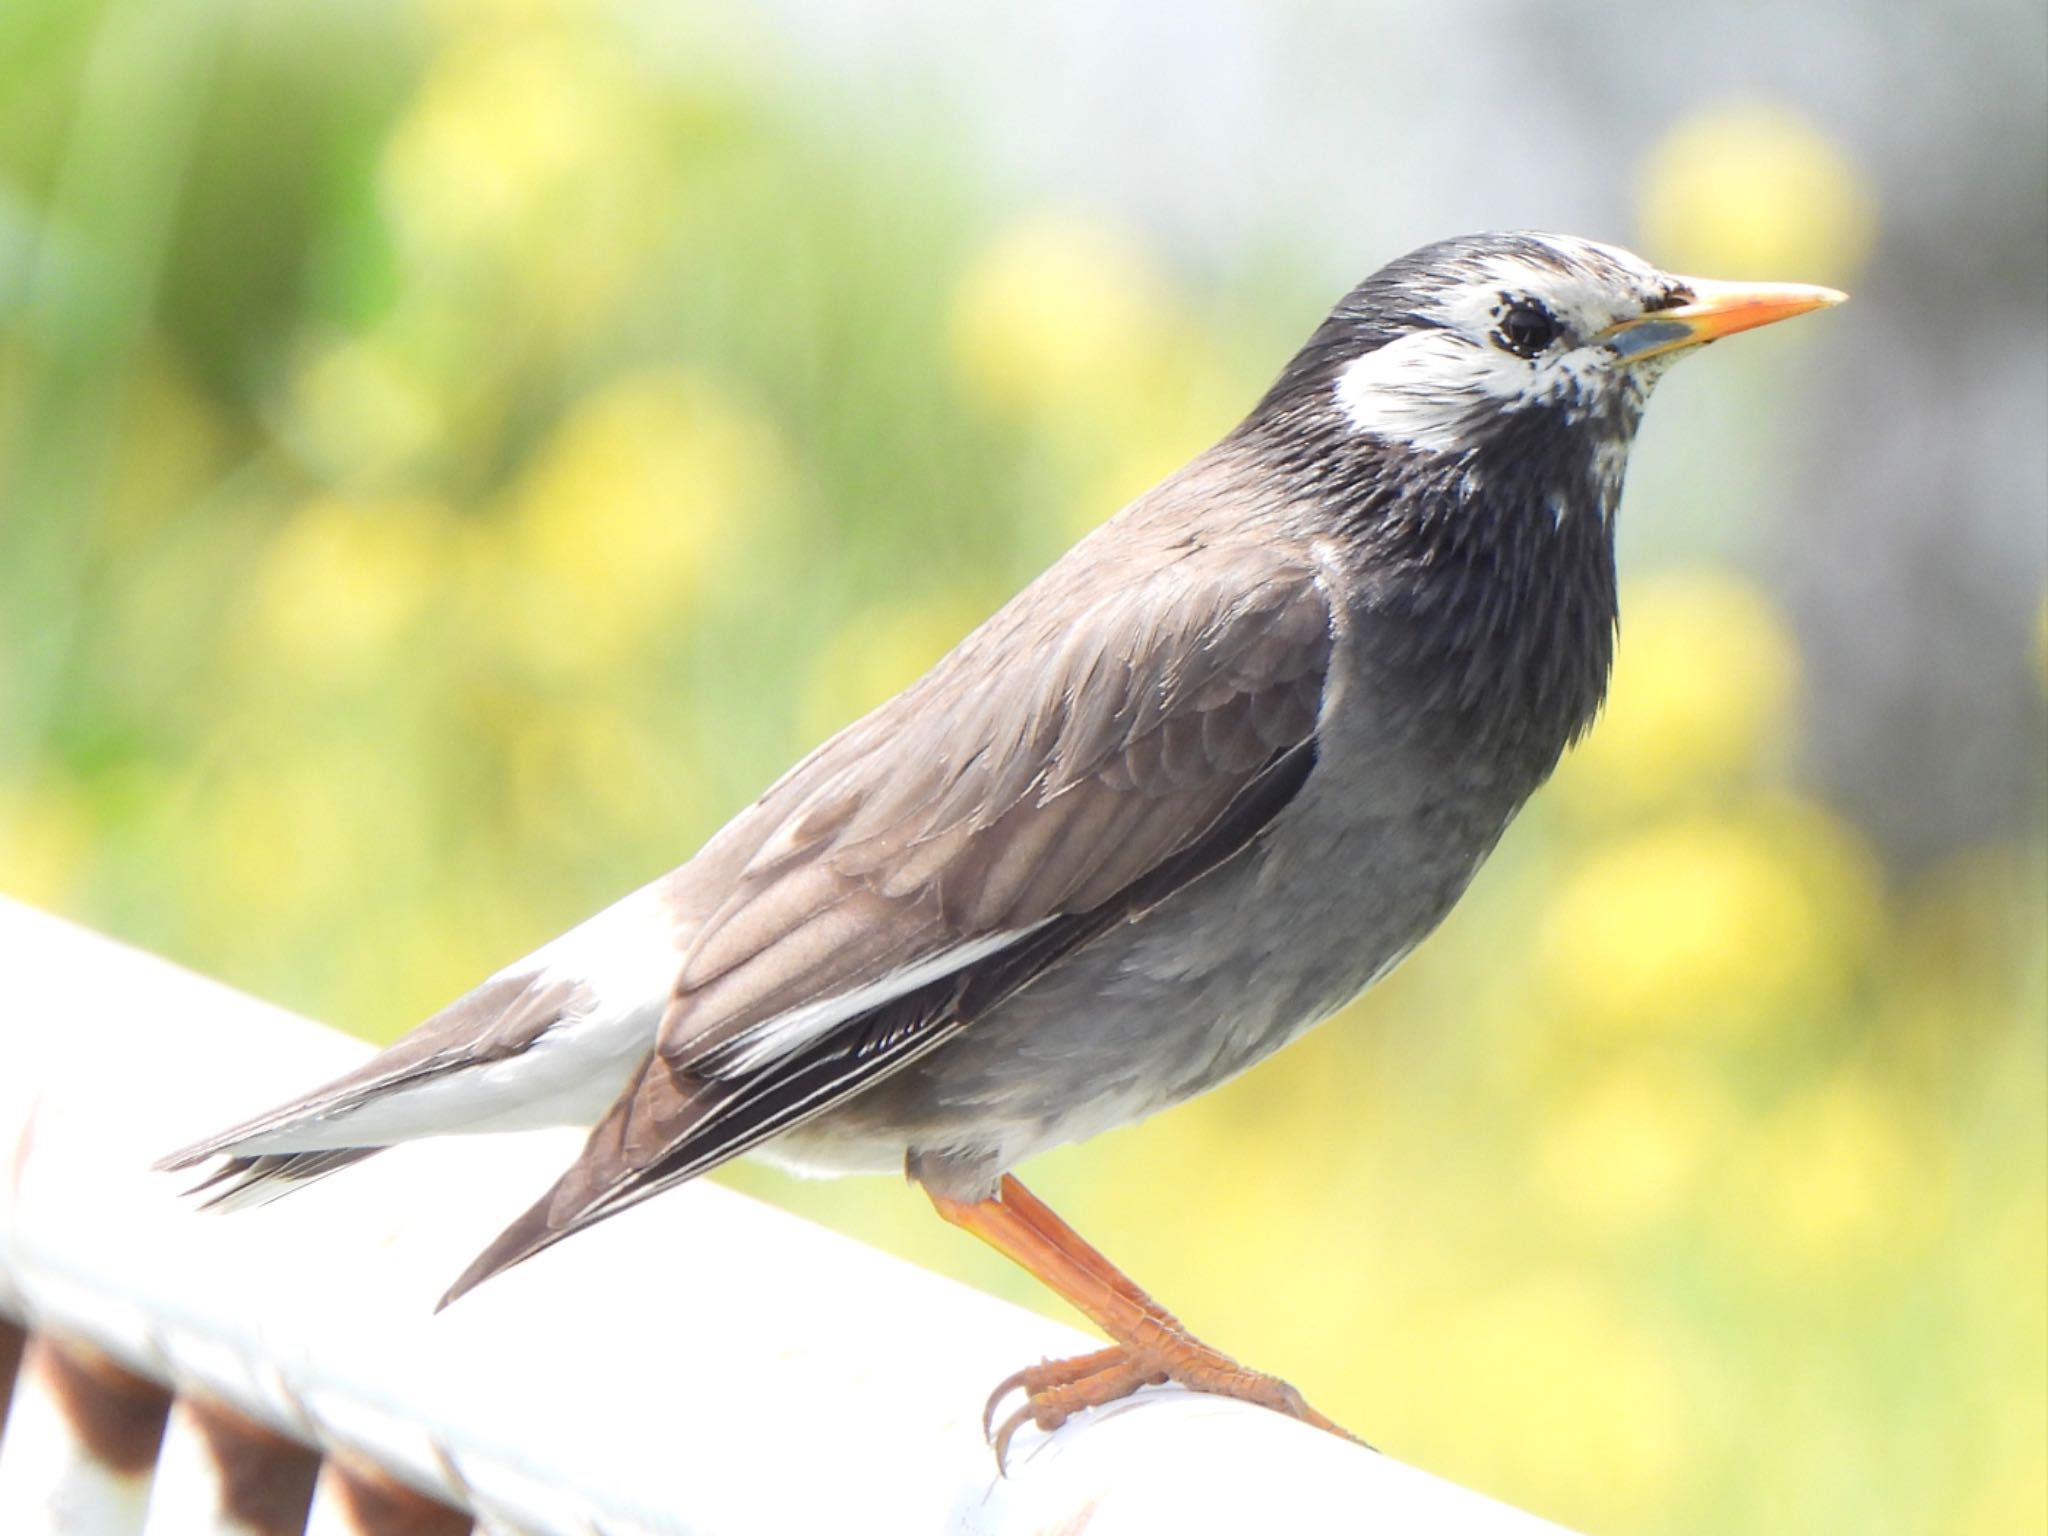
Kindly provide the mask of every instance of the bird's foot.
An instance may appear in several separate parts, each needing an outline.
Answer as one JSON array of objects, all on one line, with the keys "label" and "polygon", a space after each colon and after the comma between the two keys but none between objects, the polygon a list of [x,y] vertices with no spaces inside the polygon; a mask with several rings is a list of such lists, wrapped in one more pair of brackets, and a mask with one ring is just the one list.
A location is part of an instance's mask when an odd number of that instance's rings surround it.
[{"label": "bird's foot", "polygon": [[[1007,1448],[1016,1431],[1029,1422],[1050,1433],[1076,1412],[1121,1400],[1144,1386],[1175,1382],[1185,1387],[1254,1403],[1357,1443],[1364,1443],[1308,1404],[1294,1387],[1278,1378],[1246,1368],[1196,1340],[1183,1335],[1161,1343],[1137,1347],[1117,1345],[1083,1356],[1041,1362],[1016,1372],[999,1384],[984,1407],[984,1431],[992,1441],[999,1467],[1006,1472]],[[1005,1399],[1021,1389],[1025,1401],[996,1428],[995,1415]]]}]

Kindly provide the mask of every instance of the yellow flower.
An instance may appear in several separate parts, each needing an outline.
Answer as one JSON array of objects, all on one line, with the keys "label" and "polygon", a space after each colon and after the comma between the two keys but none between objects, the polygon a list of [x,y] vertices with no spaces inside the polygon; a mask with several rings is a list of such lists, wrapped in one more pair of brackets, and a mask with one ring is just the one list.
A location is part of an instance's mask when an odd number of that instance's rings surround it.
[{"label": "yellow flower", "polygon": [[1731,1170],[1723,1218],[1738,1249],[1776,1279],[1851,1264],[1864,1276],[1907,1258],[1940,1230],[1943,1202],[1943,1150],[1908,1100],[1852,1067],[1779,1105]]},{"label": "yellow flower", "polygon": [[605,40],[601,29],[535,18],[463,30],[440,56],[386,148],[382,180],[407,259],[437,269],[428,288],[444,306],[452,293],[470,293],[504,323],[565,338],[584,335],[626,295],[650,258],[675,204],[658,190],[672,184],[661,112],[679,98],[661,96],[644,73]]},{"label": "yellow flower", "polygon": [[1741,1031],[1789,1011],[1837,1004],[1871,943],[1879,902],[1875,861],[1851,830],[1817,807],[1788,804],[1738,818],[1674,820],[1594,850],[1570,871],[1538,930],[1538,960],[1550,993],[1576,1024],[1600,1032],[1653,1029]]},{"label": "yellow flower", "polygon": [[387,148],[384,168],[386,189],[404,226],[436,247],[461,249],[512,238],[517,227],[540,219],[578,175],[602,174],[604,152],[621,138],[622,82],[614,63],[565,29],[509,26],[460,37],[435,61],[409,114],[398,126]]},{"label": "yellow flower", "polygon": [[428,499],[321,497],[300,508],[266,549],[250,591],[249,624],[238,637],[253,659],[298,673],[345,680],[368,674],[421,611],[437,598],[437,587],[449,564],[453,519],[445,505]]},{"label": "yellow flower", "polygon": [[1127,235],[1072,215],[1046,214],[1020,225],[996,240],[963,275],[953,297],[951,325],[954,356],[966,389],[992,408],[1038,429],[1071,486],[1066,527],[1077,538],[1205,448],[1230,426],[1242,408],[1242,381],[1234,379],[1208,340],[1176,312],[1166,282]]},{"label": "yellow flower", "polygon": [[579,403],[541,444],[513,491],[504,548],[513,563],[510,573],[495,573],[477,598],[533,663],[552,673],[605,666],[686,610],[732,536],[768,512],[785,470],[782,451],[771,429],[704,379],[680,370],[661,369],[621,376]]},{"label": "yellow flower", "polygon": [[359,887],[366,861],[384,838],[399,835],[406,824],[386,798],[395,786],[368,746],[353,746],[329,736],[315,742],[292,736],[265,738],[237,732],[222,737],[217,768],[192,787],[193,816],[180,830],[196,850],[185,863],[196,887],[191,902],[200,942],[226,955],[246,946],[245,930],[274,934],[325,909],[335,899]]},{"label": "yellow flower", "polygon": [[1812,124],[1786,109],[1763,103],[1736,103],[1703,111],[1681,120],[1652,148],[1640,172],[1642,244],[1669,268],[1711,277],[1779,279],[1846,284],[1853,280],[1873,244],[1876,228],[1875,199],[1865,175],[1840,146]]},{"label": "yellow flower", "polygon": [[1977,1492],[1963,1506],[1964,1513],[1954,1529],[1961,1536],[2005,1536],[2048,1529],[2048,1460],[2042,1454],[2043,1430],[2039,1390],[2031,1389],[2015,1397],[2006,1410],[2014,1419],[2030,1422],[2034,1438],[2011,1447]]},{"label": "yellow flower", "polygon": [[1133,242],[1116,229],[1073,216],[1048,214],[1019,225],[996,240],[962,276],[953,298],[951,327],[955,357],[967,385],[994,407],[1025,416],[1086,414],[1122,393],[1161,347],[1169,328],[1163,282]]},{"label": "yellow flower", "polygon": [[331,479],[351,483],[377,482],[430,450],[445,430],[443,404],[432,389],[384,337],[350,338],[320,349],[300,368],[292,384],[292,427],[295,441],[324,465]]},{"label": "yellow flower", "polygon": [[1712,1166],[1726,1134],[1730,1111],[1714,1078],[1646,1060],[1633,1059],[1605,1070],[1543,1113],[1535,1153],[1535,1180],[1552,1204],[1595,1226],[1612,1229],[1642,1228],[1671,1215],[1696,1187],[1703,1170]]},{"label": "yellow flower", "polygon": [[1734,573],[1709,569],[1674,572],[1629,585],[1623,596],[1624,630],[1606,712],[1589,737],[1568,759],[1553,791],[1561,804],[1588,817],[1611,818],[1665,805],[1726,784],[1772,758],[1782,739],[1798,683],[1799,660],[1794,640],[1765,597]]}]

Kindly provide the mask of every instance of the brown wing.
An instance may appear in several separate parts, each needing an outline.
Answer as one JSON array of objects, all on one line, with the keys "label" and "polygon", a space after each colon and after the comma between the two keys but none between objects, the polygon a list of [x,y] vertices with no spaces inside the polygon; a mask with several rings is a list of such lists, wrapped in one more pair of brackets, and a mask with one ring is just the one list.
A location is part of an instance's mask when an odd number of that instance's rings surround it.
[{"label": "brown wing", "polygon": [[1333,623],[1312,567],[1251,544],[1146,546],[1078,549],[913,687],[798,766],[721,839],[726,869],[746,860],[695,935],[657,1050],[553,1190],[495,1242],[448,1294],[453,1296],[570,1233],[809,1118],[922,1055],[1071,951],[1243,849],[1293,796],[1311,766]]},{"label": "brown wing", "polygon": [[1311,569],[1244,546],[1191,546],[1133,579],[1130,560],[1090,566],[1010,605],[916,686],[819,752],[747,814],[771,825],[716,907],[704,916],[686,953],[659,1050],[672,1065],[711,1077],[746,1071],[815,1040],[911,978],[940,976],[997,950],[1051,918],[1099,906],[1200,835],[1275,756],[1313,732],[1330,642],[1330,619]]}]

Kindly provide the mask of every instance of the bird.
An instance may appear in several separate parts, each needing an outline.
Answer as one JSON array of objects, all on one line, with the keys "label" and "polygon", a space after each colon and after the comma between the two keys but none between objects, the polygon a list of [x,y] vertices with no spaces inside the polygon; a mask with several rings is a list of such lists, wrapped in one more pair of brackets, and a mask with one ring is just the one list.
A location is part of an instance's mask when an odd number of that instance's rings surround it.
[{"label": "bird", "polygon": [[271,1198],[411,1138],[567,1124],[591,1127],[579,1156],[460,1274],[441,1304],[589,1226],[745,1153],[809,1174],[898,1173],[922,1188],[938,1214],[1021,1264],[1108,1335],[1098,1352],[1025,1366],[996,1387],[981,1418],[1001,1466],[1012,1436],[1166,1382],[1247,1400],[1342,1435],[1293,1388],[1205,1344],[1026,1189],[1012,1170],[1034,1154],[1146,1117],[1220,1085],[1296,1038],[1388,973],[1444,919],[1519,810],[1599,712],[1617,638],[1615,525],[1629,450],[1654,384],[1678,358],[1721,337],[1842,302],[1835,289],[1673,276],[1614,244],[1525,230],[1443,239],[1390,262],[1342,297],[1236,428],[1086,536],[911,685],[804,757],[680,866],[492,976],[352,1072],[162,1159],[164,1170],[222,1160],[194,1191],[227,1208]]}]

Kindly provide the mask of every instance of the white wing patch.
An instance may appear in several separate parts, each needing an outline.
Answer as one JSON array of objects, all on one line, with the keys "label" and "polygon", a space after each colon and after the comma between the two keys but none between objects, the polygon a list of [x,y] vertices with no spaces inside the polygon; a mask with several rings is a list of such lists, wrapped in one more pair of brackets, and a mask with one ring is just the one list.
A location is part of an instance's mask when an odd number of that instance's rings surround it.
[{"label": "white wing patch", "polygon": [[1041,927],[1042,923],[989,934],[886,974],[867,985],[787,1011],[750,1028],[708,1053],[697,1068],[717,1077],[745,1075],[817,1041],[854,1016],[902,996],[930,982],[967,967],[1011,945]]}]

